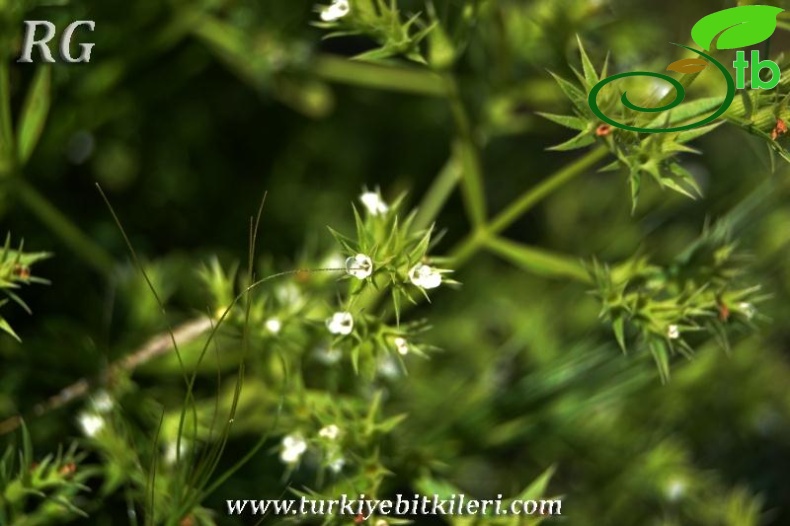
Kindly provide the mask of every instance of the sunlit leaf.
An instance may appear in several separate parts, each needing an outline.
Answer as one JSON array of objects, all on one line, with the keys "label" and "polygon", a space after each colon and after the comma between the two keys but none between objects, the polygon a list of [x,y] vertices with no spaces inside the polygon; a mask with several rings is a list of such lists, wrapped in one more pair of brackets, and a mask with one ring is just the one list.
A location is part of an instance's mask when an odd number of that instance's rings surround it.
[{"label": "sunlit leaf", "polygon": [[50,89],[51,68],[46,65],[38,69],[27,94],[20,119],[18,137],[18,158],[20,163],[24,165],[29,158],[38,142],[44,127],[49,110],[51,100]]}]

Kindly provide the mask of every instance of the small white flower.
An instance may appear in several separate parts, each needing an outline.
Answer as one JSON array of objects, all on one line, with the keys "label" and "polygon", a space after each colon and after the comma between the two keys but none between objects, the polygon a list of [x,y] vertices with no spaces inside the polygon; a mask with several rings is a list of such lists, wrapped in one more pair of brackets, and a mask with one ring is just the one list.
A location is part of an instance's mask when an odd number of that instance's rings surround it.
[{"label": "small white flower", "polygon": [[408,342],[405,338],[401,337],[395,337],[394,342],[396,349],[400,354],[404,356],[409,353],[409,349]]},{"label": "small white flower", "polygon": [[674,340],[674,339],[678,339],[680,335],[679,327],[677,325],[673,324],[668,327],[667,334],[668,338]]},{"label": "small white flower", "polygon": [[348,0],[334,0],[332,4],[322,10],[320,15],[321,21],[328,22],[335,21],[347,15],[350,11],[350,6]]},{"label": "small white flower", "polygon": [[756,308],[750,303],[746,302],[742,302],[738,304],[738,308],[744,315],[747,319],[751,320],[756,313]]},{"label": "small white flower", "polygon": [[103,417],[95,413],[83,412],[78,415],[78,423],[84,434],[88,437],[94,437],[105,427],[105,421]]},{"label": "small white flower", "polygon": [[318,433],[320,437],[325,438],[329,440],[335,440],[339,435],[340,431],[338,425],[331,424],[320,429]]},{"label": "small white flower", "polygon": [[101,390],[94,394],[94,395],[91,399],[91,404],[94,410],[100,414],[104,414],[108,413],[112,409],[114,405],[114,401],[107,391]]},{"label": "small white flower", "polygon": [[393,380],[401,376],[402,371],[401,370],[399,364],[396,359],[389,355],[384,355],[379,361],[377,365],[377,373],[383,378]]},{"label": "small white flower", "polygon": [[265,328],[271,333],[275,335],[279,333],[282,327],[282,323],[279,319],[275,318],[269,318],[265,323]]},{"label": "small white flower", "polygon": [[337,349],[324,347],[316,349],[313,354],[318,361],[325,365],[332,365],[338,362],[342,357],[342,352]]},{"label": "small white flower", "polygon": [[294,464],[298,462],[306,450],[307,448],[307,443],[301,435],[295,434],[289,434],[283,438],[281,445],[280,460],[286,464]]},{"label": "small white flower", "polygon": [[329,331],[333,334],[347,335],[352,332],[354,324],[353,316],[348,312],[335,312],[332,317],[326,320],[326,324]]},{"label": "small white flower", "polygon": [[[165,447],[164,458],[164,462],[169,465],[174,465],[179,457],[183,459],[188,447],[186,440],[182,439],[179,446],[178,440],[174,440],[167,443]],[[178,450],[181,454],[176,454]]]},{"label": "small white flower", "polygon": [[348,258],[345,263],[346,272],[350,275],[360,280],[365,279],[371,276],[373,271],[373,264],[371,258],[364,254],[357,254],[356,256]]},{"label": "small white flower", "polygon": [[370,215],[374,216],[386,214],[389,210],[388,205],[383,200],[379,193],[375,192],[365,192],[360,196],[360,200],[367,210]]},{"label": "small white flower", "polygon": [[685,484],[682,480],[674,479],[666,486],[665,491],[666,497],[671,501],[676,501],[681,498],[685,491]]},{"label": "small white flower", "polygon": [[329,469],[334,473],[339,473],[345,465],[345,458],[341,455],[337,455],[329,464]]},{"label": "small white flower", "polygon": [[439,287],[442,281],[441,273],[436,269],[424,264],[418,264],[409,271],[409,279],[414,285],[424,289],[433,289]]},{"label": "small white flower", "polygon": [[275,287],[274,293],[277,300],[282,306],[291,307],[295,309],[303,305],[305,301],[301,291],[298,286],[291,282]]}]

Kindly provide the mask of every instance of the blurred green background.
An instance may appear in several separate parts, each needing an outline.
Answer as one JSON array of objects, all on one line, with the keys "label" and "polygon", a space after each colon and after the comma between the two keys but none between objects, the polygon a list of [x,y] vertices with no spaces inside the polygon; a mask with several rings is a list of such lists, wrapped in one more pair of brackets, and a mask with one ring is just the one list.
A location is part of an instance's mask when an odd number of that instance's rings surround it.
[{"label": "blurred green background", "polygon": [[[52,104],[41,139],[22,175],[5,175],[0,183],[0,224],[29,250],[55,253],[34,270],[52,284],[23,289],[32,317],[8,304],[2,311],[23,342],[0,336],[0,418],[23,412],[81,377],[94,375],[165,327],[163,318],[134,273],[124,242],[94,183],[102,186],[140,255],[159,269],[158,283],[166,292],[171,320],[181,320],[206,308],[206,293],[193,270],[216,254],[224,262],[245,261],[249,221],[266,189],[259,254],[271,269],[289,269],[335,246],[326,226],[353,232],[352,204],[364,188],[380,188],[388,201],[407,191],[406,202],[416,206],[449,158],[458,131],[446,95],[412,92],[405,74],[378,90],[359,79],[381,73],[364,68],[344,77],[337,62],[373,47],[366,35],[324,40],[313,3],[294,0],[199,0],[77,1],[55,6],[29,1],[0,3],[12,109],[18,114],[37,65],[16,64],[23,19],[96,20],[96,32],[76,34],[96,44],[90,63],[52,67]],[[646,184],[634,214],[623,174],[589,171],[551,195],[505,231],[506,238],[583,258],[617,262],[640,250],[666,264],[698,236],[704,226],[751,198],[748,217],[735,231],[739,249],[749,254],[749,277],[772,295],[760,308],[759,332],[735,336],[731,354],[702,339],[694,360],[677,360],[670,383],[663,385],[647,352],[621,353],[587,285],[533,275],[491,255],[477,254],[454,273],[462,288],[441,290],[409,316],[428,316],[432,327],[425,339],[443,350],[429,359],[409,361],[409,375],[387,384],[387,414],[409,413],[386,444],[387,490],[409,492],[427,469],[472,495],[514,494],[552,465],[557,465],[549,493],[565,497],[561,522],[574,525],[731,524],[759,501],[760,524],[790,525],[790,370],[788,360],[790,301],[790,174],[780,158],[773,169],[762,140],[725,125],[694,144],[703,154],[680,156],[705,191],[697,201]],[[439,17],[456,27],[469,9],[479,9],[453,71],[481,147],[486,201],[492,213],[582,154],[546,150],[570,137],[570,132],[537,116],[535,112],[567,113],[570,105],[547,71],[569,78],[579,64],[577,34],[598,66],[610,51],[613,70],[654,69],[674,59],[672,42],[685,42],[696,19],[735,2],[597,0],[435,1]],[[271,449],[265,449],[203,505],[217,511],[217,523],[234,523],[224,515],[224,498],[276,498],[283,492],[282,468]],[[74,420],[81,401],[28,421],[37,451],[45,452],[80,434]],[[156,366],[136,372],[129,404],[145,397],[178,403],[178,375],[157,373]],[[459,192],[454,192],[435,221],[446,234],[434,253],[443,254],[470,231]],[[77,247],[58,231],[54,208],[108,256],[113,268]],[[107,496],[84,523],[113,524],[126,522],[122,493]],[[248,46],[235,55],[221,48],[216,37],[233,31]],[[264,428],[232,436],[231,451],[244,451]],[[50,204],[44,209],[16,185],[19,178]],[[772,54],[782,52],[790,41],[782,30],[771,40]],[[423,2],[402,2],[403,13],[425,11]],[[392,59],[394,67],[420,70],[421,66]],[[205,16],[222,23],[220,29],[205,24]]]}]

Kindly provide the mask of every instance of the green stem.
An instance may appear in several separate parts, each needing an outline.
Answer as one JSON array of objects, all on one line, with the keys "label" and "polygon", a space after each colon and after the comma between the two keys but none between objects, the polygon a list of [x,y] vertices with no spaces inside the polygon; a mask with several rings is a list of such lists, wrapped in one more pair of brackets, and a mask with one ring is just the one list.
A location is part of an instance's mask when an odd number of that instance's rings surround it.
[{"label": "green stem", "polygon": [[13,137],[11,110],[11,101],[9,73],[9,68],[7,63],[3,62],[0,65],[0,177],[7,177],[12,173],[15,162],[15,153]]},{"label": "green stem", "polygon": [[533,274],[553,278],[570,279],[590,285],[592,281],[589,273],[582,263],[574,258],[559,254],[540,248],[524,245],[505,239],[494,237],[486,241],[486,247],[492,252]]},{"label": "green stem", "polygon": [[489,225],[475,231],[450,252],[457,266],[470,257],[490,239],[504,230],[520,217],[549,195],[570,181],[584,173],[608,155],[609,151],[607,147],[601,146],[590,151],[579,159],[556,172],[542,182],[525,193],[491,221]]},{"label": "green stem", "polygon": [[482,163],[477,143],[475,139],[473,126],[465,108],[457,82],[453,77],[448,75],[445,79],[447,95],[452,113],[458,129],[458,138],[455,145],[456,150],[460,155],[462,170],[462,193],[467,213],[472,224],[478,228],[484,224],[487,216],[485,194],[483,182]]},{"label": "green stem", "polygon": [[33,187],[22,179],[16,178],[14,182],[14,188],[21,202],[46,226],[55,234],[84,261],[104,276],[109,278],[112,274],[115,266],[113,258],[100,246],[73,224],[70,219],[61,212]]},{"label": "green stem", "polygon": [[421,201],[413,226],[415,231],[420,231],[430,226],[438,215],[455,187],[461,176],[461,168],[458,155],[454,152],[444,166]]},{"label": "green stem", "polygon": [[330,55],[319,55],[312,65],[312,72],[325,80],[369,88],[440,97],[446,96],[446,87],[440,76],[425,70],[405,67],[387,66],[382,66]]}]

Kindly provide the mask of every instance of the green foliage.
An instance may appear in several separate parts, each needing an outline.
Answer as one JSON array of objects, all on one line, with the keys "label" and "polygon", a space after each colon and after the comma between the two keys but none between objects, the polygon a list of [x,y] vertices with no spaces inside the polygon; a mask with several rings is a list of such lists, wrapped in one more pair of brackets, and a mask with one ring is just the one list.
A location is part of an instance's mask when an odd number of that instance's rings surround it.
[{"label": "green foliage", "polygon": [[[11,301],[30,313],[29,307],[16,292],[21,286],[33,283],[46,284],[46,280],[31,275],[31,265],[49,257],[48,253],[29,253],[23,252],[23,243],[20,244],[18,249],[11,249],[11,237],[8,233],[0,255],[0,290],[7,299],[0,300],[0,307]],[[19,338],[4,317],[0,316],[0,330],[18,340]]]},{"label": "green foliage", "polygon": [[[604,126],[589,109],[588,92],[603,78],[636,65],[655,71],[672,65],[689,98],[669,113],[640,115],[622,106],[618,89],[603,90],[598,101],[605,114],[646,127],[693,123],[722,105],[720,75],[680,67],[671,42],[701,16],[690,2],[502,1],[336,0],[313,5],[281,1],[138,2],[133,7],[83,0],[57,6],[0,0],[4,62],[0,66],[0,217],[32,247],[57,250],[58,261],[44,272],[54,285],[24,291],[37,316],[1,319],[3,330],[24,339],[0,338],[0,434],[27,422],[22,445],[11,441],[0,470],[0,522],[16,525],[87,521],[98,524],[235,524],[224,499],[324,498],[463,493],[473,498],[563,499],[562,514],[570,524],[737,526],[787,522],[788,367],[784,349],[790,292],[786,128],[790,95],[790,62],[778,56],[784,77],[774,91],[743,90],[719,124],[679,133],[644,135]],[[95,55],[90,64],[37,67],[17,63],[22,19],[97,19]],[[12,247],[9,237],[0,261],[4,301],[24,306],[18,288],[35,281],[28,268],[46,255]],[[551,524],[553,517],[444,516],[446,525]],[[626,84],[630,99],[660,106],[673,94],[638,81]],[[267,517],[264,523],[348,524],[354,517]],[[81,434],[74,446],[35,464],[31,449],[57,451],[59,442]],[[269,195],[256,220],[247,218],[264,187]],[[409,518],[380,515],[369,524],[407,524]]]},{"label": "green foliage", "polygon": [[[350,0],[344,3],[348,6],[348,13],[330,21],[314,23],[319,27],[332,30],[326,37],[338,37],[350,35],[364,35],[376,41],[379,47],[356,56],[360,60],[381,60],[396,56],[402,56],[417,62],[426,62],[420,50],[420,44],[432,31],[437,22],[428,25],[419,12],[403,20],[397,0]],[[439,46],[446,47],[450,44],[445,37],[437,36],[438,40],[434,39],[432,45],[438,54],[433,56],[433,60],[444,64],[448,61],[447,56],[448,52],[435,48]],[[319,8],[321,13],[332,13],[332,5],[343,3],[335,1],[328,7]],[[331,14],[328,18],[333,18]]]},{"label": "green foliage", "polygon": [[690,358],[695,353],[688,340],[701,330],[714,338],[729,352],[730,346],[727,334],[743,326],[752,327],[757,304],[766,298],[759,295],[759,286],[745,287],[742,283],[746,260],[737,254],[735,245],[729,241],[726,223],[721,223],[708,229],[667,267],[663,268],[650,264],[645,256],[638,255],[612,269],[593,262],[591,272],[597,287],[596,294],[604,305],[600,316],[611,324],[620,347],[625,351],[627,347],[627,335],[636,334],[642,347],[650,349],[664,381],[669,381],[671,356],[678,353]]},{"label": "green foliage", "polygon": [[[671,134],[641,134],[612,127],[608,124],[600,122],[590,109],[586,94],[603,78],[607,77],[605,64],[600,75],[596,72],[580,40],[578,41],[584,74],[574,71],[583,89],[555,75],[558,85],[573,104],[575,116],[541,114],[546,118],[556,123],[581,132],[572,139],[552,148],[560,151],[582,148],[597,142],[603,142],[615,156],[616,160],[602,169],[611,171],[623,170],[627,173],[631,194],[632,208],[636,209],[644,177],[648,176],[660,186],[693,198],[700,196],[701,191],[692,174],[685,169],[678,158],[679,153],[699,153],[685,145],[689,142],[715,130],[719,124],[713,124],[688,131]],[[687,102],[665,116],[660,116],[655,120],[661,120],[664,127],[690,121],[720,105],[712,106],[718,99]],[[637,116],[636,112],[623,108],[613,90],[609,90],[605,96],[600,97],[600,106],[604,114],[610,115],[617,107],[623,115],[620,119],[631,123]]]},{"label": "green foliage", "polygon": [[78,451],[77,443],[67,449],[48,455],[36,461],[34,455],[33,446],[28,430],[22,426],[22,445],[20,449],[9,445],[0,459],[0,518],[3,524],[28,525],[44,525],[66,518],[88,518],[87,513],[76,506],[74,502],[78,496],[88,490],[85,483],[96,472],[94,468],[84,464],[86,454]]}]

